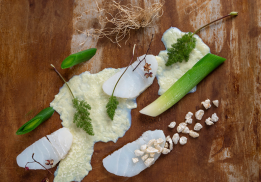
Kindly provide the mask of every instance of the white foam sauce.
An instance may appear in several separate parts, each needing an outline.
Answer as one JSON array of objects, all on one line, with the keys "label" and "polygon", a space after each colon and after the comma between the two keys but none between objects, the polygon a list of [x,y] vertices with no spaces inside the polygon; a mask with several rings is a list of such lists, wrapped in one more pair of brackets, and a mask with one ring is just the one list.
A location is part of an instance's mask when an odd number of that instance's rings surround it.
[{"label": "white foam sauce", "polygon": [[[202,58],[208,53],[210,52],[210,48],[205,44],[199,36],[195,35],[196,41],[196,46],[190,54],[190,56],[188,62],[182,61],[184,62],[179,63],[175,63],[170,66],[165,66],[165,62],[166,63],[168,58],[167,51],[168,50],[161,51],[158,56],[156,56],[158,63],[157,77],[159,86],[160,86],[158,94],[161,95],[165,92],[181,77],[190,69]],[[181,31],[177,28],[172,27],[166,31],[163,35],[162,37],[162,41],[165,45],[166,49],[171,48],[171,45],[177,42],[177,39],[182,37],[185,33]],[[196,91],[196,87],[190,91],[192,92]]]},{"label": "white foam sauce", "polygon": [[54,108],[60,115],[63,126],[69,129],[73,136],[73,142],[70,150],[67,156],[60,163],[57,169],[54,181],[57,182],[76,181],[80,181],[93,169],[90,163],[93,152],[94,142],[101,141],[105,142],[112,141],[116,142],[119,137],[122,137],[129,128],[131,123],[131,117],[130,110],[137,107],[135,100],[125,99],[119,99],[119,104],[113,121],[111,121],[106,112],[106,106],[109,96],[103,92],[102,85],[107,79],[119,71],[119,69],[105,69],[97,74],[90,74],[89,72],[85,72],[79,75],[75,76],[68,82],[75,96],[81,100],[84,100],[91,105],[90,115],[95,135],[93,136],[88,135],[85,131],[80,128],[77,128],[73,121],[75,110],[72,105],[72,97],[67,87],[64,85],[51,103],[50,106]]}]

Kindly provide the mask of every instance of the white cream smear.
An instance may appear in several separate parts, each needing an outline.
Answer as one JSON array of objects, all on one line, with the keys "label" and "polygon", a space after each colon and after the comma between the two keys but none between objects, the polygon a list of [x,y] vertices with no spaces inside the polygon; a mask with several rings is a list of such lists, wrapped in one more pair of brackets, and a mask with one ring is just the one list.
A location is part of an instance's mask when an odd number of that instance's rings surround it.
[{"label": "white cream smear", "polygon": [[55,182],[80,181],[93,169],[90,163],[93,152],[93,147],[96,142],[101,141],[105,142],[112,141],[116,142],[119,137],[122,137],[129,128],[131,123],[131,117],[130,110],[137,107],[135,100],[127,99],[118,99],[119,103],[113,121],[111,121],[106,112],[106,105],[110,96],[104,93],[102,86],[105,81],[116,73],[121,69],[105,69],[97,74],[90,74],[89,72],[85,72],[72,78],[68,83],[75,97],[87,101],[87,103],[91,105],[90,116],[92,120],[93,129],[95,135],[93,136],[88,135],[83,129],[75,127],[77,126],[73,122],[73,118],[75,111],[72,104],[72,97],[66,85],[63,86],[50,105],[52,107],[60,114],[63,126],[69,129],[73,136],[73,142],[70,150],[66,157],[60,163],[57,169],[55,178],[54,179]]},{"label": "white cream smear", "polygon": [[[157,77],[159,86],[160,86],[158,93],[160,95],[161,95],[165,92],[180,78],[190,69],[202,58],[208,53],[210,52],[210,48],[205,44],[199,36],[195,35],[194,36],[196,39],[196,46],[190,54],[190,56],[188,62],[185,61],[172,64],[171,66],[165,66],[166,63],[168,59],[167,50],[161,51],[158,56],[156,56],[158,63]],[[185,32],[181,32],[178,28],[172,27],[166,31],[163,35],[162,37],[162,41],[167,49],[172,47],[170,46],[178,41],[176,40],[180,38],[185,34]],[[191,92],[195,92],[196,91],[196,87],[191,90]]]}]

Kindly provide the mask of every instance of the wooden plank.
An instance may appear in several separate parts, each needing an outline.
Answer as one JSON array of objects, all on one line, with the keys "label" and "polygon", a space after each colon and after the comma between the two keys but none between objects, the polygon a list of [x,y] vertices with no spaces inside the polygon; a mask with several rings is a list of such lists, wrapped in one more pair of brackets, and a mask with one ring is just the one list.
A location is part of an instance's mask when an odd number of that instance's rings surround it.
[{"label": "wooden plank", "polygon": [[[193,31],[208,22],[224,15],[232,11],[239,11],[239,17],[225,20],[201,31],[199,35],[210,47],[212,53],[228,58],[226,62],[199,84],[197,92],[186,96],[178,103],[163,114],[154,118],[142,115],[137,112],[157,98],[158,85],[156,79],[151,87],[137,98],[138,108],[132,111],[132,125],[123,138],[119,139],[116,143],[110,142],[106,143],[100,142],[95,144],[93,157],[91,162],[93,169],[83,181],[164,181],[260,181],[260,168],[261,160],[260,137],[261,132],[260,121],[260,105],[261,23],[261,1],[233,0],[229,1],[221,0],[200,0],[196,1],[188,0],[180,1],[166,1],[163,15],[157,23],[150,53],[157,55],[164,47],[160,40],[162,35],[170,26],[177,27],[184,31]],[[45,171],[34,171],[26,172],[16,164],[16,156],[33,142],[61,127],[59,116],[56,112],[53,117],[34,131],[26,135],[16,136],[15,132],[20,126],[41,110],[49,105],[63,83],[50,68],[50,64],[60,65],[63,59],[71,53],[91,46],[98,47],[98,53],[92,61],[60,72],[68,79],[75,75],[87,70],[95,73],[107,67],[123,67],[127,65],[131,57],[133,44],[137,43],[137,50],[140,55],[145,53],[153,31],[145,29],[132,32],[131,38],[126,45],[122,44],[122,48],[104,39],[77,48],[77,42],[72,36],[76,34],[73,28],[73,23],[80,12],[96,5],[93,1],[85,0],[81,10],[79,2],[68,0],[60,2],[52,0],[31,1],[1,1],[0,3],[0,44],[1,50],[0,65],[0,100],[2,104],[0,115],[2,119],[0,137],[1,148],[0,153],[0,160],[1,176],[3,181],[39,181],[47,175],[52,181],[54,179]],[[136,140],[145,130],[163,129],[166,135],[174,135],[174,130],[168,129],[167,125],[174,120],[180,123],[188,111],[194,112],[202,107],[199,103],[207,98],[221,100],[220,107],[208,110],[203,119],[209,116],[215,111],[221,120],[213,126],[203,128],[198,139],[188,138],[188,143],[184,146],[177,145],[169,155],[161,156],[153,166],[132,178],[118,177],[106,171],[101,162],[104,157],[131,141]],[[139,6],[148,6],[143,1],[139,1]],[[97,2],[102,5],[103,0]]]}]

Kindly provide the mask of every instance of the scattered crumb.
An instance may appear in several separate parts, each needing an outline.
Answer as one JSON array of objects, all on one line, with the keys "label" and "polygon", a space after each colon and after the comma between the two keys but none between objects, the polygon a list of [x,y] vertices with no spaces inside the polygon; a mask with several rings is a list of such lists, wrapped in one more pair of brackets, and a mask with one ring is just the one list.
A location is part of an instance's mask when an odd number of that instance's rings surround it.
[{"label": "scattered crumb", "polygon": [[211,120],[210,116],[209,118],[206,119],[205,122],[207,125],[213,125],[214,124]]},{"label": "scattered crumb", "polygon": [[187,142],[187,138],[183,136],[182,136],[179,141],[181,145],[185,145]]},{"label": "scattered crumb", "polygon": [[217,107],[219,106],[219,101],[217,100],[213,100],[213,104]]},{"label": "scattered crumb", "polygon": [[174,128],[176,124],[176,122],[175,121],[171,122],[168,126],[170,128]]},{"label": "scattered crumb", "polygon": [[198,136],[200,135],[196,132],[192,130],[190,130],[189,133],[190,136],[194,138],[200,137]]},{"label": "scattered crumb", "polygon": [[194,130],[197,131],[201,130],[203,127],[200,123],[196,123],[194,127]]},{"label": "scattered crumb", "polygon": [[209,109],[211,107],[210,100],[208,99],[200,103],[205,107],[205,109]]},{"label": "scattered crumb", "polygon": [[204,114],[204,110],[198,110],[195,114],[195,116],[197,120],[201,120]]}]

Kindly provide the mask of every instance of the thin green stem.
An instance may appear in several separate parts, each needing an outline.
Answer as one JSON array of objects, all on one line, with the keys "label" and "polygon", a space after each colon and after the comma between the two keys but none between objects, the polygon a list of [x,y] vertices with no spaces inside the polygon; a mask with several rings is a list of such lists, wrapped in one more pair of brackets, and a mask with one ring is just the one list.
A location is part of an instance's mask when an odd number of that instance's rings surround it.
[{"label": "thin green stem", "polygon": [[127,70],[131,64],[135,54],[135,48],[136,44],[134,44],[133,51],[132,59],[131,60],[129,64],[125,70],[119,78],[115,85],[113,90],[112,95],[113,96],[115,90],[117,85],[124,74]]},{"label": "thin green stem", "polygon": [[199,31],[207,26],[209,26],[211,24],[215,23],[215,22],[230,16],[236,16],[239,14],[236,12],[231,12],[231,13],[227,15],[213,21],[198,29],[192,34],[192,36],[198,33]]},{"label": "thin green stem", "polygon": [[55,66],[51,64],[51,65],[54,69],[56,73],[60,76],[67,86],[73,98],[75,99],[75,98],[72,91],[71,90],[68,84],[62,76],[55,67]]}]

